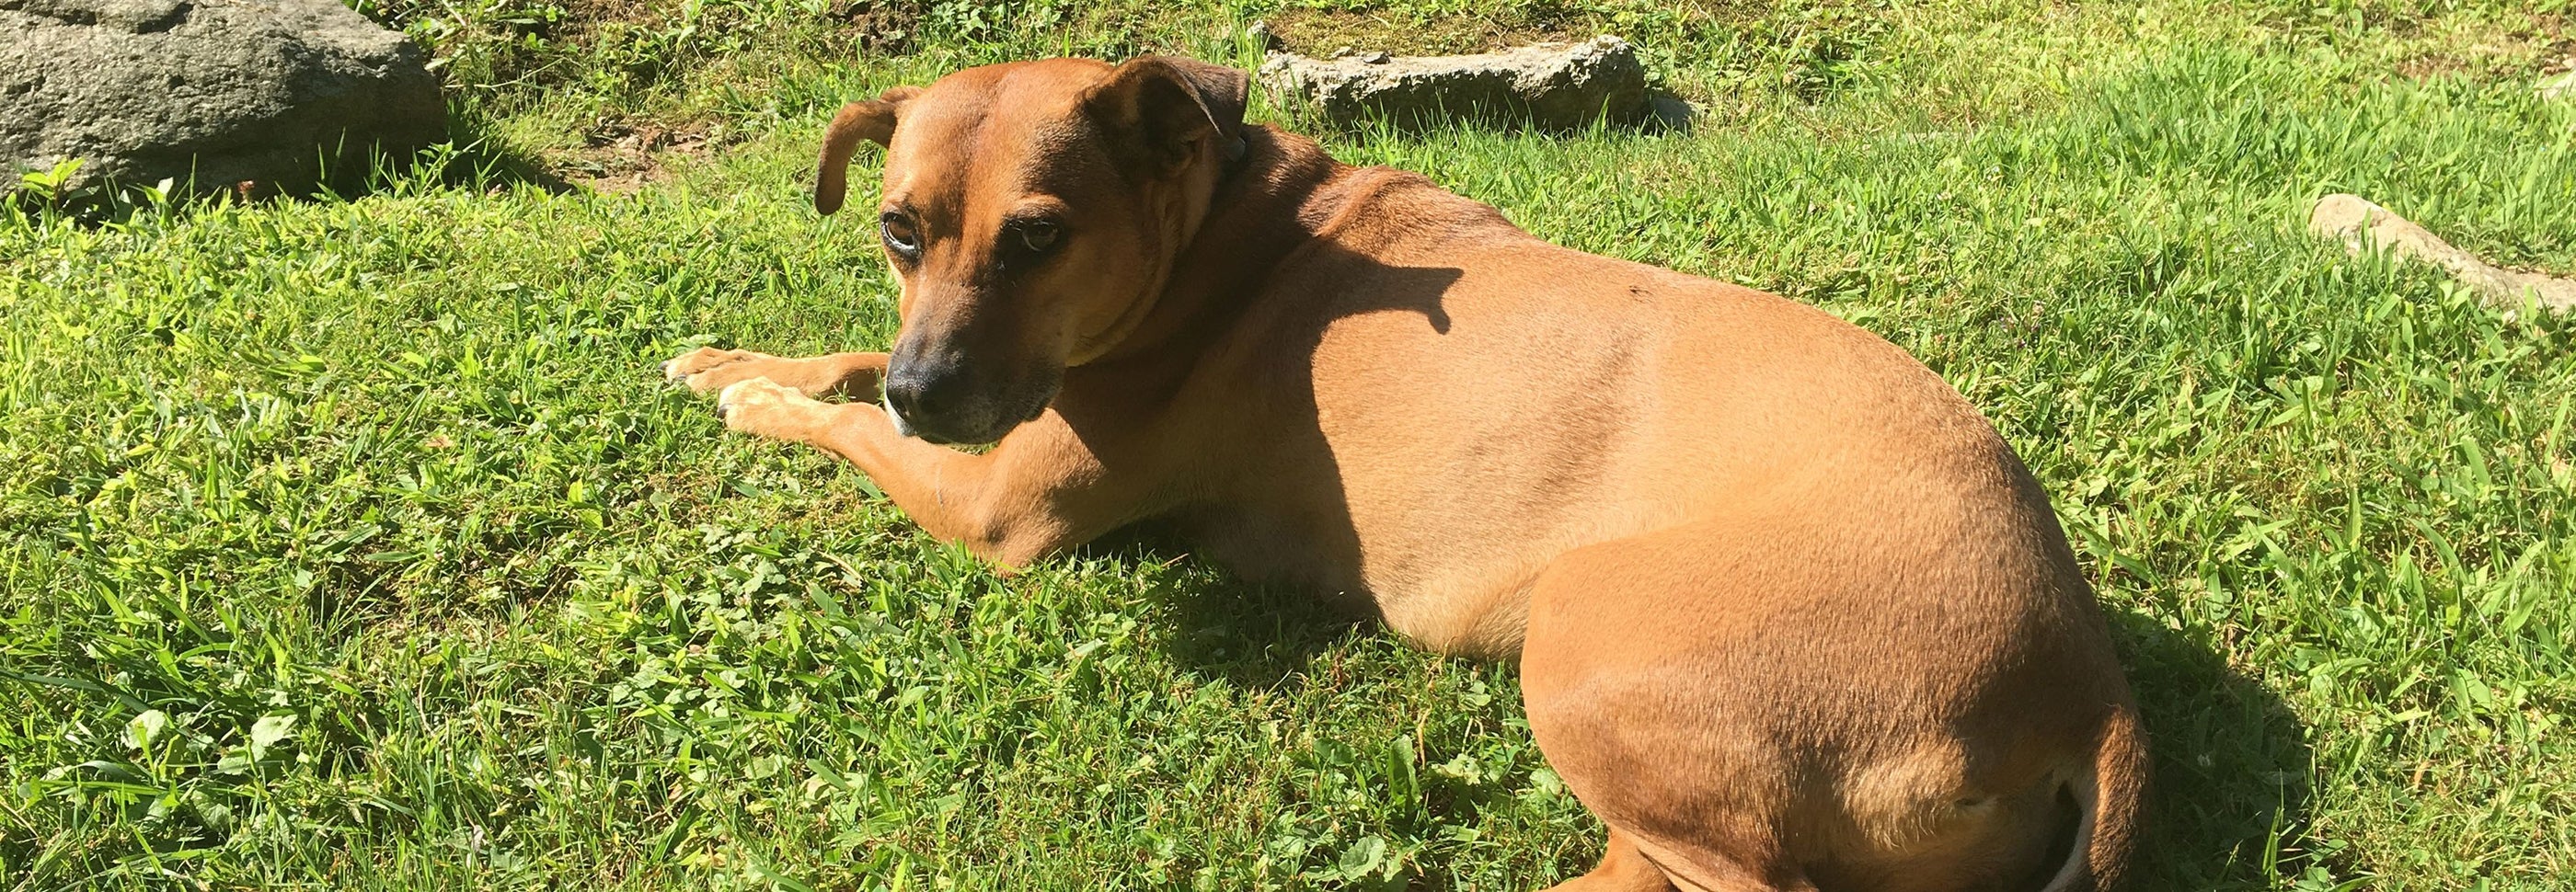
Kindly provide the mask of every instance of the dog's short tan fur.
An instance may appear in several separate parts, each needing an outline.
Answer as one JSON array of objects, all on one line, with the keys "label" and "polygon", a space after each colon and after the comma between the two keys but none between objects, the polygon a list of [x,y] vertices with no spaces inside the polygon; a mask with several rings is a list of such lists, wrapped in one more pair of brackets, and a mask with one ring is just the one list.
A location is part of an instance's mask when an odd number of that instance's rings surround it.
[{"label": "dog's short tan fur", "polygon": [[[836,210],[855,143],[887,142],[882,213],[903,287],[896,350],[799,359],[704,349],[671,361],[668,372],[720,397],[730,428],[817,445],[854,461],[924,528],[1009,567],[1146,518],[1168,518],[1245,576],[1299,582],[1374,608],[1396,632],[1435,650],[1521,660],[1529,722],[1551,765],[1611,829],[1602,865],[1566,889],[2080,889],[2112,884],[2132,848],[2144,778],[2143,737],[2100,616],[2043,493],[2004,442],[1958,393],[1890,343],[1814,309],[1761,292],[1553,246],[1412,173],[1337,164],[1308,139],[1241,122],[1246,78],[1230,68],[1150,56],[1120,65],[1059,59],[976,68],[842,109],[825,147],[816,205]],[[924,441],[991,441],[974,455]]]}]

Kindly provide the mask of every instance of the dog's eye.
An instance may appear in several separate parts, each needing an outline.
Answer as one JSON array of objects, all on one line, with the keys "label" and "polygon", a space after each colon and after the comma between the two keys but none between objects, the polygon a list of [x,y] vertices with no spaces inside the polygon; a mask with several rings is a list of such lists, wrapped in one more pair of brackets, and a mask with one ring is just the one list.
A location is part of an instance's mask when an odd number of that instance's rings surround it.
[{"label": "dog's eye", "polygon": [[1060,235],[1059,227],[1052,222],[1041,220],[1034,220],[1021,223],[1017,227],[1022,243],[1030,253],[1043,253],[1055,245]]},{"label": "dog's eye", "polygon": [[920,249],[918,234],[910,220],[901,213],[887,212],[880,217],[881,234],[886,244],[897,253],[908,257],[917,254]]}]

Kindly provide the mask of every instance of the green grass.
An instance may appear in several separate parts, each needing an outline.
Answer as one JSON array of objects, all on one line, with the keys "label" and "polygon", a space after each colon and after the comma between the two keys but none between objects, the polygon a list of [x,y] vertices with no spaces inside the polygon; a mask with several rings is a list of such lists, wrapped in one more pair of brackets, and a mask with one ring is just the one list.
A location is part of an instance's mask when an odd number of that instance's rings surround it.
[{"label": "green grass", "polygon": [[[136,888],[1534,888],[1589,866],[1600,833],[1530,745],[1511,669],[1426,656],[1279,592],[1248,589],[1157,536],[1124,540],[1002,580],[911,528],[858,474],[810,450],[725,435],[703,401],[665,388],[653,364],[708,339],[790,354],[886,344],[892,290],[866,225],[812,215],[801,182],[824,115],[843,99],[972,61],[1060,49],[1229,51],[1216,26],[1273,6],[1154,11],[1112,4],[1043,28],[922,36],[901,56],[853,48],[792,6],[745,16],[774,26],[640,70],[574,66],[459,101],[489,151],[543,160],[604,113],[700,122],[735,135],[631,198],[422,173],[360,200],[140,212],[111,226],[0,216],[0,888]],[[2576,103],[2543,104],[2527,88],[2576,23],[2564,4],[2430,3],[2153,3],[2137,8],[1786,2],[1647,15],[1626,4],[1515,9],[1616,20],[1662,42],[1666,81],[1712,111],[1689,135],[1328,132],[1345,160],[1412,167],[1561,243],[1778,290],[1881,332],[1924,359],[1985,409],[2048,486],[2101,592],[2155,737],[2160,788],[2141,889],[2553,889],[2576,869],[2576,418],[2576,322],[2503,318],[2421,268],[2351,258],[2300,233],[2310,198],[2359,191],[2500,262],[2576,273]],[[458,13],[410,25],[464,35],[491,23]]]}]

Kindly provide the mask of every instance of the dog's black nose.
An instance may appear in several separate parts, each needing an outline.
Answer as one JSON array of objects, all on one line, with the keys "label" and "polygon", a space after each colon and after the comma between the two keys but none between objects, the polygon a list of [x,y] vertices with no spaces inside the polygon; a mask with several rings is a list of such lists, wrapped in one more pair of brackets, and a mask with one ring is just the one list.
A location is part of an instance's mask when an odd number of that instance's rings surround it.
[{"label": "dog's black nose", "polygon": [[991,443],[1035,413],[1023,408],[1033,402],[1042,406],[1052,398],[1059,380],[1052,376],[1013,376],[971,366],[955,353],[903,350],[899,346],[889,361],[889,370],[883,384],[886,405],[897,432],[933,443]]},{"label": "dog's black nose", "polygon": [[917,420],[937,416],[942,406],[944,392],[954,391],[954,386],[942,386],[942,378],[955,378],[928,372],[916,364],[891,368],[883,386],[886,402],[906,418]]},{"label": "dog's black nose", "polygon": [[883,386],[887,403],[917,430],[946,430],[965,420],[959,416],[972,415],[979,398],[973,377],[963,363],[927,358],[906,362],[899,356],[891,365]]}]

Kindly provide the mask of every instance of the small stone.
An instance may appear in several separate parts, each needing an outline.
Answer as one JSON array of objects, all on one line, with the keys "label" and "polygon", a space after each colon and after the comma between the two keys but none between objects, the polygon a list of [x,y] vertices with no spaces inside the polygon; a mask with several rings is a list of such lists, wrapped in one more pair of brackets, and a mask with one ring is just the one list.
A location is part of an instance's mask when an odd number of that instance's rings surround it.
[{"label": "small stone", "polygon": [[1386,64],[1392,61],[1392,57],[1390,53],[1381,50],[1370,53],[1362,57],[1361,61],[1365,64]]},{"label": "small stone", "polygon": [[1337,59],[1353,55],[1357,52],[1355,48],[1350,46],[1344,46],[1336,48],[1330,55],[1329,58]]}]

